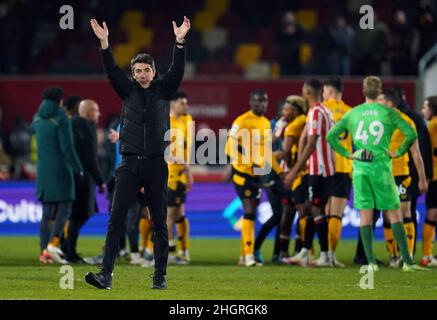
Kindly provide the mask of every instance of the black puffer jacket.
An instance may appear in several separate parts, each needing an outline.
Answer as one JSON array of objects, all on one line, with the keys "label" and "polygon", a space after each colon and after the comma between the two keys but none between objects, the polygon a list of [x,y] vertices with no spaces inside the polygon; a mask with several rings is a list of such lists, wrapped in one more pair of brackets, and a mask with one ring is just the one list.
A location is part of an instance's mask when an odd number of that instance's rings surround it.
[{"label": "black puffer jacket", "polygon": [[141,155],[153,157],[163,157],[165,149],[170,142],[164,141],[165,132],[170,128],[169,123],[169,101],[177,90],[182,80],[185,66],[185,49],[174,46],[173,61],[167,73],[160,79],[156,79],[152,81],[148,89],[143,89],[133,78],[128,78],[120,68],[116,66],[111,49],[101,50],[104,68],[112,86],[122,100],[122,109],[120,121],[120,152],[125,155]]}]

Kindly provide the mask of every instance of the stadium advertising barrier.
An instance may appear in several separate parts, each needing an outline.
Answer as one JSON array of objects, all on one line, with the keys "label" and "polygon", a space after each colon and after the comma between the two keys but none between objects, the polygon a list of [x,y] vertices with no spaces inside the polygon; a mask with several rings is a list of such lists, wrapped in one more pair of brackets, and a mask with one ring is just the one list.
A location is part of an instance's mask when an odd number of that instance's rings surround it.
[{"label": "stadium advertising barrier", "polygon": [[[229,128],[233,120],[248,109],[248,103],[250,92],[256,89],[263,89],[269,94],[269,104],[267,117],[272,118],[276,113],[276,106],[278,101],[292,94],[301,94],[303,80],[281,80],[253,81],[229,79],[219,80],[196,79],[182,81],[181,89],[187,92],[190,106],[190,112],[196,122],[196,128],[210,127],[216,132],[221,128]],[[0,104],[3,108],[3,129],[9,133],[17,115],[30,122],[40,103],[42,91],[47,87],[53,85],[61,86],[65,92],[65,97],[72,95],[78,95],[84,98],[95,100],[100,106],[102,126],[108,115],[119,116],[121,103],[105,77],[101,76],[73,77],[47,77],[28,76],[24,77],[0,77]],[[349,104],[353,106],[363,102],[362,85],[362,78],[346,79],[344,85],[345,89],[344,100]],[[396,85],[402,86],[406,93],[410,105],[414,106],[416,92],[414,80],[392,80],[388,79],[383,81],[385,87]],[[25,90],[26,94],[21,94]]]},{"label": "stadium advertising barrier", "polygon": [[[241,220],[243,213],[240,200],[236,196],[232,183],[216,183],[195,183],[192,190],[188,195],[186,207],[187,215],[190,221],[190,232],[192,237],[240,237]],[[0,235],[37,235],[39,231],[39,224],[42,214],[42,206],[35,198],[35,188],[34,183],[26,182],[2,182],[0,186]],[[97,194],[97,200],[100,213],[95,213],[82,229],[81,234],[94,235],[105,235],[109,217],[108,213],[109,203],[105,195]],[[358,233],[359,219],[359,213],[353,208],[351,199],[344,212],[342,238],[356,239]],[[264,193],[258,210],[256,224],[257,230],[273,213]],[[425,208],[424,197],[420,197],[418,205],[420,231],[424,218]],[[377,224],[376,238],[383,239],[381,218]],[[418,232],[419,237],[422,232]],[[295,232],[293,228],[293,237]]]}]

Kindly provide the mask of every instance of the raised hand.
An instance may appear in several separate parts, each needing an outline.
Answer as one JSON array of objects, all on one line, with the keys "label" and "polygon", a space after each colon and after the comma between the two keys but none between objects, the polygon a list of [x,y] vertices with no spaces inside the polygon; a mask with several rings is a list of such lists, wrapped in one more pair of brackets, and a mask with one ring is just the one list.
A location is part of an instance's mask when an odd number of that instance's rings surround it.
[{"label": "raised hand", "polygon": [[92,28],[96,36],[100,41],[103,49],[106,49],[109,45],[108,39],[109,33],[109,31],[107,27],[106,22],[103,22],[103,27],[99,25],[96,19],[91,19],[90,22]]},{"label": "raised hand", "polygon": [[172,21],[174,32],[177,42],[181,43],[183,42],[186,35],[190,29],[191,28],[191,24],[189,19],[185,16],[184,15],[184,20],[181,26],[179,27],[177,27],[177,25],[175,21]]}]

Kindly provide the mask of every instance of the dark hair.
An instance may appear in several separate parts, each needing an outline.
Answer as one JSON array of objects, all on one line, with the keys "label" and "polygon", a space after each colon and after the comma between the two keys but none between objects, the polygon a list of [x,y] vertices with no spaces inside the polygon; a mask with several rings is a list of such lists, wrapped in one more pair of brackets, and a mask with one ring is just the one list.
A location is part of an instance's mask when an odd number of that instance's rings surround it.
[{"label": "dark hair", "polygon": [[250,94],[250,98],[252,99],[256,96],[260,96],[267,95],[267,92],[261,89],[255,89],[257,90],[253,90]]},{"label": "dark hair", "polygon": [[400,97],[397,90],[393,88],[390,88],[383,91],[385,98],[385,99],[390,101],[397,107],[398,107],[401,101]]},{"label": "dark hair", "polygon": [[179,99],[187,98],[187,94],[183,91],[177,91],[173,96],[171,100],[174,101],[178,100]]},{"label": "dark hair", "polygon": [[343,84],[340,78],[338,77],[331,77],[326,81],[324,82],[324,86],[326,86],[333,87],[337,92],[342,93],[344,89]]},{"label": "dark hair", "polygon": [[404,96],[406,95],[405,91],[402,87],[398,86],[394,86],[393,88],[398,94],[401,100],[404,100]]},{"label": "dark hair", "polygon": [[320,96],[322,88],[322,84],[319,80],[312,78],[305,81],[305,85],[309,87],[313,91],[315,95]]},{"label": "dark hair", "polygon": [[431,96],[427,98],[424,100],[428,101],[428,104],[432,112],[433,117],[434,116],[437,116],[437,96]]},{"label": "dark hair", "polygon": [[42,99],[46,100],[50,100],[55,102],[59,104],[63,98],[64,92],[62,88],[53,86],[45,89],[42,94]]},{"label": "dark hair", "polygon": [[143,63],[148,64],[153,68],[151,69],[156,70],[155,66],[155,62],[153,57],[149,54],[144,53],[140,53],[140,54],[135,55],[130,62],[132,71],[133,71],[134,65],[137,63]]},{"label": "dark hair", "polygon": [[66,110],[70,112],[75,110],[77,107],[80,101],[83,100],[80,96],[69,96],[66,101],[65,104],[65,106]]}]

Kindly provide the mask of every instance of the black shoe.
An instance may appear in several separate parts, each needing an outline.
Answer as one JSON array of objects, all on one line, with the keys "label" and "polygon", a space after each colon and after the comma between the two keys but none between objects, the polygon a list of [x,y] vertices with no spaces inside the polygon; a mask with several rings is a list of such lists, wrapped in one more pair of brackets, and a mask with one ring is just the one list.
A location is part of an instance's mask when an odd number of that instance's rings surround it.
[{"label": "black shoe", "polygon": [[67,255],[66,259],[68,263],[81,264],[85,264],[85,262],[83,258],[77,254],[74,255],[70,257],[68,256]]},{"label": "black shoe", "polygon": [[112,280],[111,276],[106,273],[102,271],[96,274],[89,272],[86,274],[85,279],[87,283],[100,289],[108,289],[108,290],[112,289]]},{"label": "black shoe", "polygon": [[151,289],[155,289],[162,290],[167,289],[166,280],[165,275],[155,273],[151,275],[153,279],[153,284],[151,288]]},{"label": "black shoe", "polygon": [[366,257],[355,256],[353,262],[356,265],[361,265],[359,266],[366,265],[368,264],[367,259]]}]

